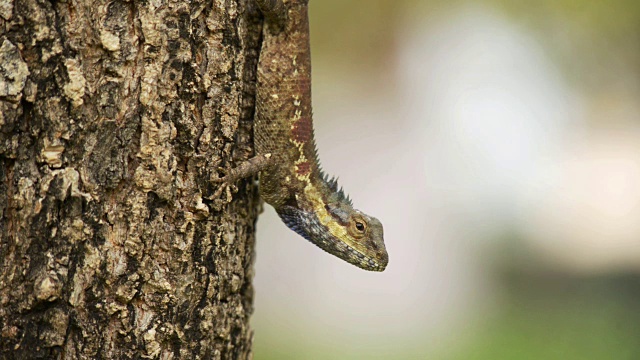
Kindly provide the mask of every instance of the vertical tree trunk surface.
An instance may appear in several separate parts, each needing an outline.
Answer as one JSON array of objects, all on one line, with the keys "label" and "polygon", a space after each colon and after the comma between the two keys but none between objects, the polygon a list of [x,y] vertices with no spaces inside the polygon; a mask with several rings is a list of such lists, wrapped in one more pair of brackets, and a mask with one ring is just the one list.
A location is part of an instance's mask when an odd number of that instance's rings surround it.
[{"label": "vertical tree trunk surface", "polygon": [[254,108],[255,76],[261,25],[260,15],[250,0],[206,0],[180,1],[0,0],[0,359],[242,359],[251,357],[251,332],[249,325],[253,296],[254,227],[259,204],[255,184],[242,182],[232,204],[209,199],[217,187],[208,180],[218,177],[218,169],[252,156],[251,122]]}]

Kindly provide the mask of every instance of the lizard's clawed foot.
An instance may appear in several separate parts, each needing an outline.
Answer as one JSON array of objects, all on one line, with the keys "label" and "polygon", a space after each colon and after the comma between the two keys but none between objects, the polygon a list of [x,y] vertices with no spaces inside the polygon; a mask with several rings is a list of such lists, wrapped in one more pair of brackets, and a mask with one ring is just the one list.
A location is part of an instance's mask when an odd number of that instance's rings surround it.
[{"label": "lizard's clawed foot", "polygon": [[[229,168],[218,167],[218,172],[224,175],[221,177],[209,179],[213,183],[218,184],[218,187],[214,193],[208,198],[214,202],[214,206],[218,211],[224,205],[231,202],[233,193],[237,193],[238,189],[236,185],[232,183],[230,183],[228,174],[233,170]],[[224,192],[226,195],[224,200],[221,196]]]},{"label": "lizard's clawed foot", "polygon": [[227,203],[231,202],[233,193],[237,193],[238,190],[236,185],[223,182],[221,182],[218,188],[211,197],[211,199],[215,201],[218,200],[222,200],[221,196],[224,191],[226,194],[226,203]]}]

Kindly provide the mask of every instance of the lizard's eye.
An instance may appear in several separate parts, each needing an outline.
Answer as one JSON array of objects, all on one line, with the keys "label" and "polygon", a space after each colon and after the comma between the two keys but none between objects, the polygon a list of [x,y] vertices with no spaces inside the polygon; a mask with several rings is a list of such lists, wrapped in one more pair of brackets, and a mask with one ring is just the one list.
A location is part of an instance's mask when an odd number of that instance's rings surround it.
[{"label": "lizard's eye", "polygon": [[354,237],[356,238],[360,238],[364,236],[365,236],[367,229],[367,225],[365,220],[358,216],[358,217],[353,218],[349,227],[348,228],[349,233]]}]

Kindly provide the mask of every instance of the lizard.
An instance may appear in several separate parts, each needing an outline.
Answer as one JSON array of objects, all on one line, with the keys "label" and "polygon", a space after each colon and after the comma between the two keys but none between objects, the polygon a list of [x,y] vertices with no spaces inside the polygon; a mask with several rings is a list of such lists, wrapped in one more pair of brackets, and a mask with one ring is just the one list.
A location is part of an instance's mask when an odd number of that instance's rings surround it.
[{"label": "lizard", "polygon": [[384,271],[389,261],[383,238],[383,226],[379,220],[354,208],[351,200],[337,184],[337,179],[326,175],[320,165],[313,132],[311,101],[311,64],[308,10],[308,0],[255,0],[265,18],[257,72],[256,109],[254,119],[254,143],[256,156],[230,170],[226,170],[224,176],[215,180],[229,187],[238,180],[259,173],[259,190],[261,198],[273,207],[286,226],[327,252],[363,269],[371,271]]}]

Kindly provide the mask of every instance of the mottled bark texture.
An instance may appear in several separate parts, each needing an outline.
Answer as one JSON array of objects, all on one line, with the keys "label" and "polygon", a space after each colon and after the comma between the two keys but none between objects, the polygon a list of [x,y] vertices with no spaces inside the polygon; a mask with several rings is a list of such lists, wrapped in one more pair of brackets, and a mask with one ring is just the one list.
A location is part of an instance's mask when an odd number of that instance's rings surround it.
[{"label": "mottled bark texture", "polygon": [[92,1],[88,0],[0,0],[0,359],[243,359],[251,356],[251,332],[249,325],[253,296],[254,227],[259,205],[255,183],[242,180],[231,204],[209,200],[217,187],[208,180],[218,177],[218,167],[228,167],[253,155],[251,123],[255,96],[255,76],[262,18],[251,0]]}]

